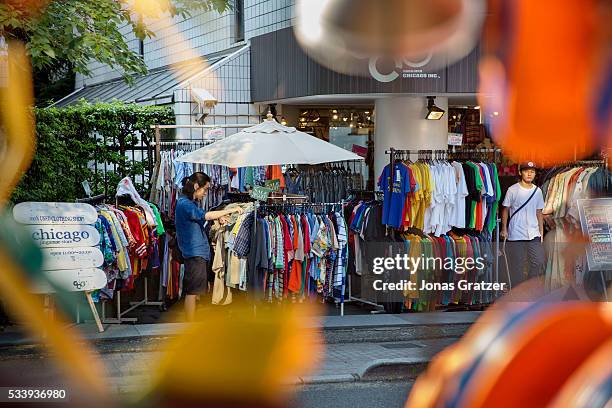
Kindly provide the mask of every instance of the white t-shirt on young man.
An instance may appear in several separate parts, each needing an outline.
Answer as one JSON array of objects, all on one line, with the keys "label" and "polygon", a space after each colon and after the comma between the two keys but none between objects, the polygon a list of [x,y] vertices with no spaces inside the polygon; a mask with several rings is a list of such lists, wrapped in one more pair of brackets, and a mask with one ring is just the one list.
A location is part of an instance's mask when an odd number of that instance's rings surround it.
[{"label": "white t-shirt on young man", "polygon": [[[540,232],[536,212],[544,208],[544,201],[542,192],[540,188],[534,185],[529,189],[522,187],[519,182],[509,187],[502,205],[509,208],[509,218],[512,217],[508,226],[508,241],[531,240],[540,236]],[[533,189],[537,189],[534,195],[524,208],[521,209],[516,215],[512,216],[528,199],[533,192]]]}]

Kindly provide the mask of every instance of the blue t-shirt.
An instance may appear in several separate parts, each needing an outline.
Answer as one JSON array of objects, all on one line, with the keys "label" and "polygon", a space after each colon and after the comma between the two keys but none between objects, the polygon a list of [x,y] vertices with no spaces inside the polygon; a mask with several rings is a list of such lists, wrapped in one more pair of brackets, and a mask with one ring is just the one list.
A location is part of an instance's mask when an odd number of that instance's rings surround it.
[{"label": "blue t-shirt", "polygon": [[408,167],[402,163],[396,163],[394,166],[393,183],[393,192],[388,191],[391,180],[390,165],[387,165],[379,178],[378,184],[384,193],[383,212],[382,218],[383,224],[398,228],[401,226],[406,198],[406,194],[410,191],[410,176]]},{"label": "blue t-shirt", "polygon": [[175,212],[175,219],[177,242],[180,250],[184,258],[201,257],[208,261],[210,260],[210,249],[208,239],[204,230],[205,219],[204,217],[206,213],[203,209],[199,208],[194,201],[183,195],[177,201]]}]

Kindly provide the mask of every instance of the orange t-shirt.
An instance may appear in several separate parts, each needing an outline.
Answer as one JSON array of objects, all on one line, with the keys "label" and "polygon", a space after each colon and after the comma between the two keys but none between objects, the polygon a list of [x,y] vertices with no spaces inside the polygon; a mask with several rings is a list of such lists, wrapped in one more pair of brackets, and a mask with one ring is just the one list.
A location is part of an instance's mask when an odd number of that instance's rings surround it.
[{"label": "orange t-shirt", "polygon": [[283,190],[285,187],[285,181],[283,173],[280,165],[271,165],[273,166],[269,166],[269,178],[270,180],[279,179],[280,181],[280,186]]}]

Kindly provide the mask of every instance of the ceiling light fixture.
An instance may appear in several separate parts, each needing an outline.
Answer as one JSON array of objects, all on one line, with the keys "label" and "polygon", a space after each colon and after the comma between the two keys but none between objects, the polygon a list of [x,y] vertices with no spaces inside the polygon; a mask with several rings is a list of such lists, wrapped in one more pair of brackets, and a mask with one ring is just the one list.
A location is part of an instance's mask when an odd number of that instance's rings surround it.
[{"label": "ceiling light fixture", "polygon": [[286,126],[287,124],[286,118],[284,117],[285,116],[281,117],[281,125]]},{"label": "ceiling light fixture", "polygon": [[428,101],[427,108],[428,112],[425,118],[425,119],[430,120],[440,120],[446,111],[436,106],[434,103],[435,96],[429,96],[427,97]]}]

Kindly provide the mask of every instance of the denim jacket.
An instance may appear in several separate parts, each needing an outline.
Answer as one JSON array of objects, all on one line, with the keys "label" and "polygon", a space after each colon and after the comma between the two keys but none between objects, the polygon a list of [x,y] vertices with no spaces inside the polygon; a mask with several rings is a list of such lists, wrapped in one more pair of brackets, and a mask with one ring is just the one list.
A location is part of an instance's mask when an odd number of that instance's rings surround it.
[{"label": "denim jacket", "polygon": [[177,201],[175,212],[175,220],[177,240],[178,245],[184,258],[201,257],[208,261],[210,260],[210,249],[208,239],[204,231],[205,217],[205,211],[197,206],[194,200],[192,200],[182,194]]}]

